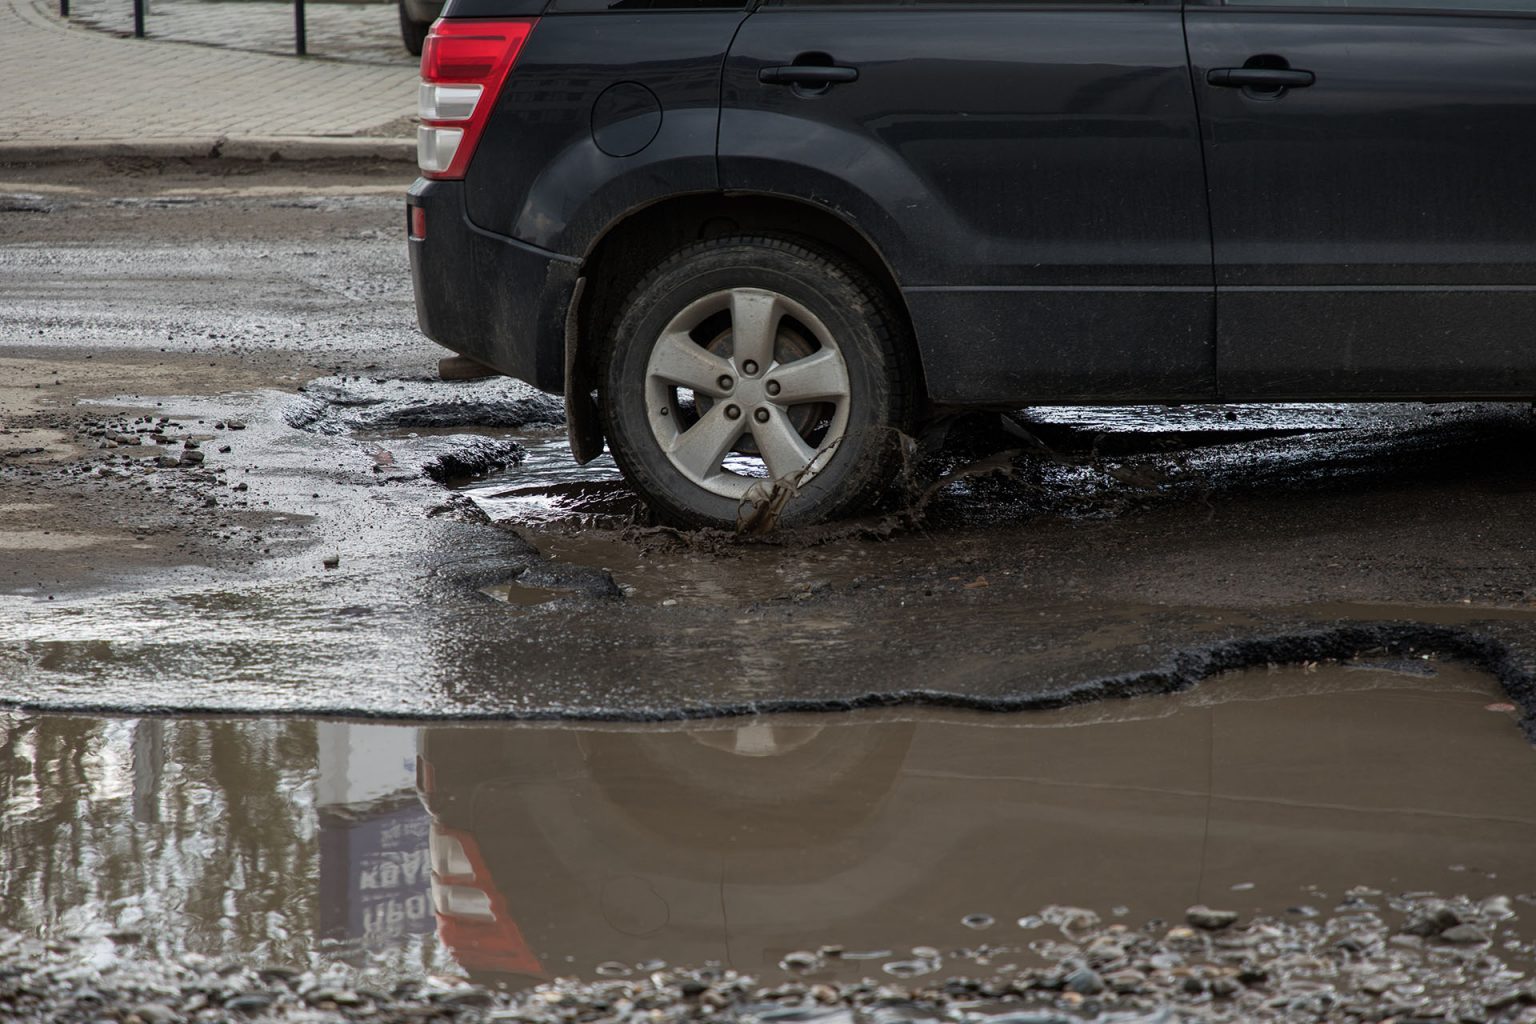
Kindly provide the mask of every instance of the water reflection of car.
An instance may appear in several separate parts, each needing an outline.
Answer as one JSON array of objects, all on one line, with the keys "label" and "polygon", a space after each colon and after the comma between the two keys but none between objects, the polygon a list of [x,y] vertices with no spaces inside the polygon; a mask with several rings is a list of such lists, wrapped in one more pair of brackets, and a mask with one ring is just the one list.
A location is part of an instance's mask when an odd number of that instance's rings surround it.
[{"label": "water reflection of car", "polygon": [[399,18],[403,42],[407,51],[413,55],[420,56],[431,24],[441,15],[444,0],[398,0]]},{"label": "water reflection of car", "polygon": [[[1530,752],[1514,743],[1448,776],[1438,760],[1419,756],[1405,737],[1435,733],[1437,743],[1487,746],[1491,723],[1478,695],[1437,694],[1421,680],[1394,691],[1343,692],[1302,700],[1235,700],[1171,713],[1167,702],[1118,702],[1037,718],[755,720],[732,726],[432,727],[419,734],[418,787],[430,815],[434,905],[443,944],[479,981],[517,987],[554,975],[593,975],[604,962],[717,963],[762,976],[790,952],[835,943],[853,952],[1018,945],[1047,933],[1021,931],[1014,921],[1051,904],[1077,904],[1104,914],[1124,905],[1128,922],[1179,918],[1195,902],[1274,910],[1364,883],[1416,890],[1467,884],[1445,868],[1468,858],[1502,877],[1527,877],[1536,821],[1510,813],[1528,784]],[[850,959],[828,963],[827,977],[880,976],[881,963]],[[1304,681],[1338,689],[1360,685],[1360,674],[1341,672]],[[978,932],[961,921],[970,914],[991,914],[996,926]]]},{"label": "water reflection of car", "polygon": [[[432,818],[434,897],[442,940],[463,967],[508,985],[611,961],[634,964],[659,957],[671,962],[742,961],[769,966],[822,926],[847,936],[847,922],[874,915],[874,931],[888,935],[899,911],[886,907],[893,875],[918,875],[927,859],[912,849],[874,850],[862,835],[878,816],[906,757],[912,728],[827,728],[817,725],[764,725],[701,731],[438,728],[423,730],[418,784]],[[866,883],[848,884],[848,873],[866,875]]]}]

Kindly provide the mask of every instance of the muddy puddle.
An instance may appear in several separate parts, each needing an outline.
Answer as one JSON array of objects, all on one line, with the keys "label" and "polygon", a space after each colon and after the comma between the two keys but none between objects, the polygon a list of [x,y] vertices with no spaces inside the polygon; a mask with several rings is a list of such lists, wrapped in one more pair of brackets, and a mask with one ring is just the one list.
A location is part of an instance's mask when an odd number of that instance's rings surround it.
[{"label": "muddy puddle", "polygon": [[1451,664],[1409,661],[1283,668],[1220,678],[1185,694],[1021,715],[898,712],[764,717],[683,726],[553,725],[404,726],[293,719],[141,719],[9,714],[1,716],[0,928],[148,957],[193,954],[385,981],[428,972],[516,990],[559,976],[643,979],[662,965],[738,970],[762,978],[838,981],[1006,975],[1073,957],[1093,934],[1162,934],[1200,903],[1333,943],[1342,919],[1357,931],[1431,892],[1498,910],[1501,955],[1530,968],[1536,916],[1536,755],[1491,679]]}]

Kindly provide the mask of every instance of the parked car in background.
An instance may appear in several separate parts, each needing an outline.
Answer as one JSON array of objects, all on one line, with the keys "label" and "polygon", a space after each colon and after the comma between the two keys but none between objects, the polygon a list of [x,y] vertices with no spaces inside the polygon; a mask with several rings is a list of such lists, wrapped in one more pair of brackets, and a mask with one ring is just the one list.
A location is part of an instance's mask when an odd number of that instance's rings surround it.
[{"label": "parked car in background", "polygon": [[425,39],[432,23],[442,14],[443,0],[398,0],[399,19],[404,46],[409,53],[416,56],[421,56]]},{"label": "parked car in background", "polygon": [[937,409],[1071,403],[1528,398],[1536,394],[1536,229],[1529,169],[1536,164],[1536,0],[1338,0],[1046,4],[867,3],[823,0],[449,0],[424,57],[419,180],[409,193],[410,248],[420,327],[445,347],[567,398],[573,453],[584,461],[608,446],[628,479],[666,522],[730,526],[744,507],[788,496],[784,519],[806,521],[854,512],[880,498],[897,467],[897,439]]}]

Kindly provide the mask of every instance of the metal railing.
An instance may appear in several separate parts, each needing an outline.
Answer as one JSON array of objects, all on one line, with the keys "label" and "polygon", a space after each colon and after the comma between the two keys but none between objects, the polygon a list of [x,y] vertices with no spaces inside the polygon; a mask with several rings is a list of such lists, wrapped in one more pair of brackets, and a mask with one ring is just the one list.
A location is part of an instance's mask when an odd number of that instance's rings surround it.
[{"label": "metal railing", "polygon": [[[306,56],[308,51],[306,23],[305,0],[292,0],[294,15],[294,51],[297,56]],[[133,0],[133,34],[135,38],[146,38],[145,22],[146,8],[146,0]],[[70,0],[59,0],[59,17],[67,19],[70,15]]]}]

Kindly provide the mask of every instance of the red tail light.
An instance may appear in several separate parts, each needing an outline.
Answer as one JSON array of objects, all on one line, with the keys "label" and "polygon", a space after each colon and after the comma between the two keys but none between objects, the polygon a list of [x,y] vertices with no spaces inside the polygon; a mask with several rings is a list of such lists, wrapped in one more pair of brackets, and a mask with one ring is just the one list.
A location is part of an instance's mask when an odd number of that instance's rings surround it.
[{"label": "red tail light", "polygon": [[463,178],[495,101],[537,19],[479,20],[439,19],[432,27],[422,50],[419,96],[418,163],[424,176],[436,179],[458,179]]}]

